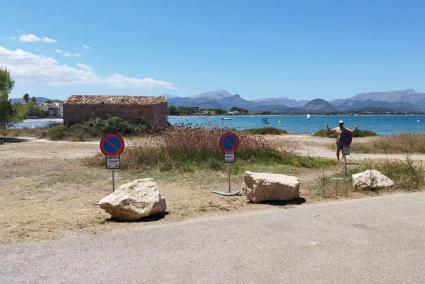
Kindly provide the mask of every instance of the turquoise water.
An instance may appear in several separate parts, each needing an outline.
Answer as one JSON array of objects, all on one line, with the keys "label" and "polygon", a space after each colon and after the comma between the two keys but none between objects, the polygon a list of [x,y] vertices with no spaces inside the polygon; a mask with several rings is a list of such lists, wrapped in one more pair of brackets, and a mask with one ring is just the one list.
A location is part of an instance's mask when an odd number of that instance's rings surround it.
[{"label": "turquoise water", "polygon": [[[398,134],[403,133],[425,133],[425,115],[360,115],[356,116],[346,115],[313,115],[308,119],[303,115],[281,115],[277,116],[169,116],[169,122],[172,124],[191,124],[192,126],[211,127],[225,127],[243,130],[249,128],[269,127],[274,127],[287,130],[290,133],[299,133],[310,134],[322,128],[325,128],[327,123],[332,127],[337,126],[338,121],[342,119],[346,122],[346,127],[351,128],[358,124],[360,128],[370,130],[382,135]],[[16,128],[26,128],[42,127],[52,123],[62,123],[62,119],[38,119],[33,120],[29,119],[15,125]],[[268,120],[269,124],[264,123],[264,119]]]},{"label": "turquoise water", "polygon": [[[373,131],[381,135],[385,135],[405,133],[425,133],[425,115],[359,115],[355,116],[349,115],[312,115],[307,120],[305,115],[281,115],[277,116],[189,116],[184,117],[174,116],[169,116],[169,122],[172,124],[190,124],[194,126],[213,127],[225,127],[243,130],[243,129],[265,127],[274,127],[287,130],[289,133],[306,134],[310,134],[320,129],[325,128],[327,123],[332,127],[336,127],[339,120],[344,120],[346,127],[351,128],[358,124],[361,129]],[[271,124],[264,124],[263,119],[265,119]]]}]

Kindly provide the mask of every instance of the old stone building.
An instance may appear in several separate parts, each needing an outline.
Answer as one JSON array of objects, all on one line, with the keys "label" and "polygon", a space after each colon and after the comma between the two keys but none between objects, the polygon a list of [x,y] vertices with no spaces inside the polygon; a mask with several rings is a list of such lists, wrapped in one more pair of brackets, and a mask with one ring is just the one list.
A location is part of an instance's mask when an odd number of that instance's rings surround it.
[{"label": "old stone building", "polygon": [[166,126],[168,122],[168,115],[167,101],[165,97],[120,96],[89,96],[73,95],[66,100],[63,106],[63,116],[65,125],[70,125],[88,120],[92,118],[107,118],[111,116],[119,117],[132,123],[146,122],[154,128],[160,128]]}]

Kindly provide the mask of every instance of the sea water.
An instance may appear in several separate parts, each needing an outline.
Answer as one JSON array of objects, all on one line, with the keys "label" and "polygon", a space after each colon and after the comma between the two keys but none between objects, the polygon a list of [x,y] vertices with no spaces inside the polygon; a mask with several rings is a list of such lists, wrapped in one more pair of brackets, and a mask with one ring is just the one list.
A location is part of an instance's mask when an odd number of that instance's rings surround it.
[{"label": "sea water", "polygon": [[425,115],[311,115],[309,118],[305,115],[279,115],[257,116],[248,116],[169,116],[169,122],[172,124],[189,124],[193,126],[212,127],[226,127],[240,130],[252,128],[269,127],[273,127],[286,130],[290,133],[299,134],[311,134],[321,129],[326,128],[327,123],[332,128],[337,126],[339,120],[344,120],[346,128],[354,128],[357,124],[361,130],[370,130],[382,135],[387,135],[405,133],[425,133]]},{"label": "sea water", "polygon": [[[308,119],[306,115],[269,115],[265,116],[259,115],[246,115],[242,116],[169,116],[168,120],[172,125],[180,124],[191,125],[197,127],[209,127],[228,128],[242,130],[252,128],[269,127],[273,127],[286,130],[290,133],[299,134],[310,134],[320,129],[326,128],[327,123],[332,128],[337,126],[339,120],[345,120],[345,127],[352,128],[357,124],[361,130],[370,130],[382,135],[387,135],[405,133],[425,133],[425,115],[311,115]],[[51,123],[63,123],[62,119],[30,119],[14,125],[15,128],[25,128],[44,127]]]}]

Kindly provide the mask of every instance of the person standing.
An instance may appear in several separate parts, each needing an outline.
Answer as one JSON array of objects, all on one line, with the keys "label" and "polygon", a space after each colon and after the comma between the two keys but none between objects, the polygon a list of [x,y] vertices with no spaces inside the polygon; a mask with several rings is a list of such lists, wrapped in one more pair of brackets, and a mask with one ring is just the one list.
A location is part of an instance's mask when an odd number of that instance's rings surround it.
[{"label": "person standing", "polygon": [[337,160],[340,161],[340,153],[342,149],[343,145],[343,143],[341,140],[341,136],[344,131],[348,131],[352,133],[353,132],[358,129],[358,125],[354,126],[356,127],[352,129],[348,129],[344,127],[344,121],[342,120],[340,120],[338,124],[338,127],[333,128],[329,128],[329,124],[327,124],[327,130],[330,132],[337,134],[336,145],[336,152]]}]

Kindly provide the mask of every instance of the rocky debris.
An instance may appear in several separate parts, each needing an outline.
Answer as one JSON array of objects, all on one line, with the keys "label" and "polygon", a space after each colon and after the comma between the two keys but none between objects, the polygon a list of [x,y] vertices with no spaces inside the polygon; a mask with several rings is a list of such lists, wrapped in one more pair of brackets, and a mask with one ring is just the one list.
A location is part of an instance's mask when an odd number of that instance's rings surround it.
[{"label": "rocky debris", "polygon": [[377,188],[390,187],[394,185],[394,181],[393,181],[389,178],[378,171],[376,170],[366,170],[366,171],[352,175],[353,182],[353,186],[357,188],[363,189],[366,188],[373,188],[373,189]]},{"label": "rocky debris", "polygon": [[151,178],[146,178],[144,179],[138,179],[123,185],[118,188],[112,193],[100,200],[99,205],[103,209],[113,217],[120,220],[133,221],[149,216],[166,212],[166,201],[160,194],[157,183]]},{"label": "rocky debris", "polygon": [[280,174],[260,173],[246,171],[244,177],[244,185],[242,189],[242,194],[246,195],[251,202],[274,201],[282,200],[287,201],[299,199],[299,189],[300,185],[299,180],[297,177]]},{"label": "rocky debris", "polygon": [[167,101],[165,97],[161,96],[157,97],[151,96],[111,96],[89,95],[71,95],[65,102],[65,104],[91,104],[89,105],[98,104],[103,104],[126,105],[151,105],[155,104],[164,103]]}]

